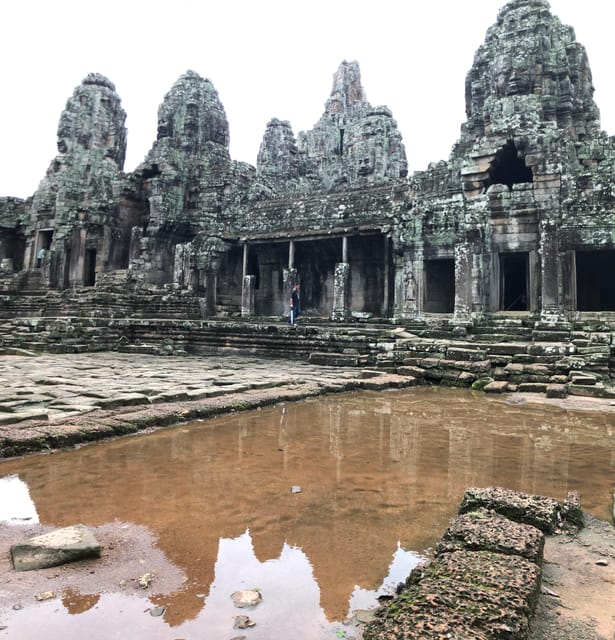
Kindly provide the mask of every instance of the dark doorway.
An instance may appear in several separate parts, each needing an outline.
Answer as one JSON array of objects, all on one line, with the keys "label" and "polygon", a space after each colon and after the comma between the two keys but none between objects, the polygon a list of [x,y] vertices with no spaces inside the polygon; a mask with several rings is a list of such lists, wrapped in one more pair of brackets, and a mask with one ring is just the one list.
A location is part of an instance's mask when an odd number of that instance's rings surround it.
[{"label": "dark doorway", "polygon": [[455,283],[455,268],[454,259],[438,259],[434,260],[426,260],[424,264],[425,277],[424,312],[439,313],[452,313],[454,309]]},{"label": "dark doorway", "polygon": [[529,255],[526,251],[517,253],[505,253],[500,255],[500,309],[507,311],[525,311],[529,309],[528,303]]},{"label": "dark doorway", "polygon": [[95,270],[96,264],[96,249],[86,249],[85,253],[84,266],[84,286],[94,286],[95,282],[96,274]]},{"label": "dark doorway", "polygon": [[600,251],[576,251],[577,307],[578,311],[615,311],[615,279],[613,275],[615,271],[615,250],[604,250]]}]

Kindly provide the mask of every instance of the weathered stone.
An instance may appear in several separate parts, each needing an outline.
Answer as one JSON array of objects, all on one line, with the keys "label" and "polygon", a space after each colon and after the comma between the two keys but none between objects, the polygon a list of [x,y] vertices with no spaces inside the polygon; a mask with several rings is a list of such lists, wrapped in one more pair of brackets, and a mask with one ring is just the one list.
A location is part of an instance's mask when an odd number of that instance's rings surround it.
[{"label": "weathered stone", "polygon": [[545,393],[547,398],[565,398],[568,393],[567,386],[564,384],[552,384],[547,384]]},{"label": "weathered stone", "polygon": [[101,554],[101,547],[91,531],[83,525],[75,525],[75,526],[58,529],[49,533],[34,537],[23,543],[15,545],[10,549],[14,567],[18,571],[23,571],[41,569],[79,560],[91,558],[99,558]]},{"label": "weathered stone", "polygon": [[252,608],[259,604],[263,600],[260,591],[254,590],[241,590],[233,593],[231,597],[235,606],[239,608]]},{"label": "weathered stone", "polygon": [[487,393],[503,393],[508,391],[508,381],[496,381],[489,382],[489,383],[483,387],[483,391]]},{"label": "weathered stone", "polygon": [[569,524],[580,529],[584,526],[584,518],[581,506],[581,499],[579,493],[575,491],[569,491],[561,508],[561,513],[564,520]]},{"label": "weathered stone", "polygon": [[491,487],[487,488],[470,488],[466,490],[460,509],[460,513],[466,513],[480,509],[492,510],[517,522],[530,524],[545,532],[552,533],[559,524],[559,506],[556,500],[550,498],[517,492],[498,487]]},{"label": "weathered stone", "polygon": [[539,564],[542,560],[544,545],[544,536],[540,530],[531,525],[515,522],[497,513],[480,508],[472,511],[466,511],[453,521],[438,544],[436,550],[438,554],[461,550],[476,551],[488,551],[510,555],[518,555]]}]

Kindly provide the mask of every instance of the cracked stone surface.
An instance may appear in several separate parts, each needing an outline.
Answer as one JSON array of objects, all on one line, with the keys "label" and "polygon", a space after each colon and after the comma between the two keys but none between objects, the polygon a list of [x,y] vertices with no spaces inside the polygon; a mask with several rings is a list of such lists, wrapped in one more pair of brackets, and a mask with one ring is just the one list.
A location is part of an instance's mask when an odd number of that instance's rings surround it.
[{"label": "cracked stone surface", "polygon": [[13,356],[0,359],[0,456],[15,455],[20,446],[31,446],[38,449],[74,443],[79,441],[131,432],[143,428],[209,415],[232,406],[244,408],[285,398],[295,399],[328,391],[361,388],[380,388],[410,386],[411,379],[399,375],[315,365],[292,361],[235,356],[169,357],[104,352],[91,354],[48,354],[35,357]]}]

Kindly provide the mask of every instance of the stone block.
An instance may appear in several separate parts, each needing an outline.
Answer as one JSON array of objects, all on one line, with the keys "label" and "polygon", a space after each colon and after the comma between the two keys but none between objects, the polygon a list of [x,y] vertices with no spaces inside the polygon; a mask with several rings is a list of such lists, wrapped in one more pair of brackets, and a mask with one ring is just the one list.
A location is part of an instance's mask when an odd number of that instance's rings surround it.
[{"label": "stone block", "polygon": [[416,378],[423,378],[425,375],[425,370],[419,367],[411,366],[401,366],[396,369],[398,374],[403,375],[412,376]]},{"label": "stone block", "polygon": [[318,352],[313,352],[309,354],[309,362],[313,364],[329,366],[352,366],[354,367],[359,366],[359,360],[357,356],[353,354]]},{"label": "stone block", "polygon": [[518,492],[498,487],[490,487],[488,488],[470,488],[466,490],[460,507],[459,512],[464,513],[481,509],[493,510],[497,513],[517,522],[529,524],[548,533],[554,532],[559,523],[559,506],[557,501],[551,498]]},{"label": "stone block", "polygon": [[[431,638],[526,638],[529,628],[529,618],[535,609],[539,594],[541,573],[538,566],[524,558],[487,552],[457,551],[440,555],[427,566],[414,570],[406,582],[406,588],[373,618],[367,627],[365,638],[415,638],[424,640]],[[399,636],[399,627],[395,627],[395,619],[399,612],[410,617],[412,624],[404,624],[404,634]]]},{"label": "stone block", "polygon": [[487,384],[484,388],[485,393],[503,393],[507,391],[508,385],[508,381],[494,381]]},{"label": "stone block", "polygon": [[473,361],[486,360],[486,350],[452,347],[452,346],[447,349],[447,358],[452,360]]},{"label": "stone block", "polygon": [[567,523],[575,527],[580,528],[584,527],[584,518],[581,506],[581,499],[579,493],[576,491],[569,491],[565,500],[561,508],[562,516]]},{"label": "stone block", "polygon": [[567,397],[568,393],[567,386],[564,384],[559,384],[551,383],[547,385],[545,393],[547,398],[563,398]]},{"label": "stone block", "polygon": [[462,550],[471,551],[488,551],[502,554],[520,556],[539,564],[542,560],[544,545],[544,534],[534,526],[513,521],[493,511],[479,508],[475,510],[467,511],[455,518],[436,547],[436,551],[438,555],[449,552]]},{"label": "stone block", "polygon": [[35,570],[59,565],[88,558],[99,558],[101,554],[101,547],[91,531],[83,525],[76,525],[53,531],[49,533],[31,538],[25,542],[15,545],[11,549],[11,554],[14,567],[18,571]]},{"label": "stone block", "polygon": [[547,388],[547,384],[540,382],[523,382],[518,385],[518,392],[539,393],[545,393]]},{"label": "stone block", "polygon": [[136,406],[150,403],[149,397],[143,394],[135,393],[127,393],[102,399],[97,400],[95,404],[102,409],[110,409],[125,406]]}]

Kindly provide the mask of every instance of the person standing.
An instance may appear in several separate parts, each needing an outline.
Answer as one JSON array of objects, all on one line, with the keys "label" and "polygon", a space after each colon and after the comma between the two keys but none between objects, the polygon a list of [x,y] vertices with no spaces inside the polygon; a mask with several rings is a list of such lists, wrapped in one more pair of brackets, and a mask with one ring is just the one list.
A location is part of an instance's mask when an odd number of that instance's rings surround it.
[{"label": "person standing", "polygon": [[300,312],[300,285],[296,283],[291,292],[290,301],[290,317],[289,321],[292,326],[296,326],[296,319]]}]

